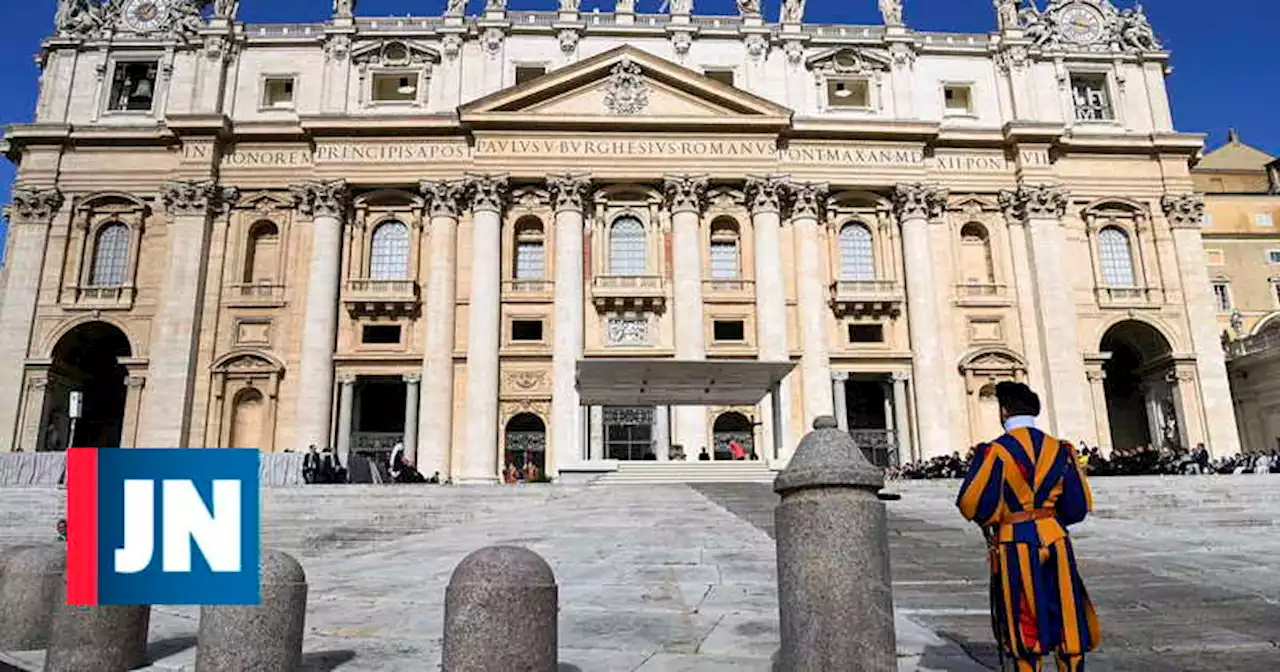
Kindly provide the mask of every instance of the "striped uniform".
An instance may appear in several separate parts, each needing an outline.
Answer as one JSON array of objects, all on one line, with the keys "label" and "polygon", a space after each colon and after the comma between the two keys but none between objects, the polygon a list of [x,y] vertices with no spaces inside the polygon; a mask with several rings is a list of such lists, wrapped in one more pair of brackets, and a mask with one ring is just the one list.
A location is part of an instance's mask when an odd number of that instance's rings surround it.
[{"label": "striped uniform", "polygon": [[999,626],[1012,637],[1001,637],[1007,650],[1018,662],[1018,670],[1038,670],[1041,655],[1056,654],[1059,670],[1084,670],[1083,654],[1094,649],[1100,640],[1098,617],[1079,575],[1067,527],[1083,520],[1092,508],[1092,495],[1072,446],[1034,428],[1017,428],[977,450],[956,502],[963,516],[992,531],[990,557]]}]

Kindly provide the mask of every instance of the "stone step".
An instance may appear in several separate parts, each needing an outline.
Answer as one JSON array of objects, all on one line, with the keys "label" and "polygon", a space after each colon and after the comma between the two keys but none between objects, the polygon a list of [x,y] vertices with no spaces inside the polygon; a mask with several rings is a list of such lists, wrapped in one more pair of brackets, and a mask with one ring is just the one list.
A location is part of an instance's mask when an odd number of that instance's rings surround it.
[{"label": "stone step", "polygon": [[756,461],[748,462],[733,462],[640,462],[619,464],[617,471],[597,479],[594,483],[598,485],[688,483],[759,483],[772,484],[776,475],[765,463]]}]

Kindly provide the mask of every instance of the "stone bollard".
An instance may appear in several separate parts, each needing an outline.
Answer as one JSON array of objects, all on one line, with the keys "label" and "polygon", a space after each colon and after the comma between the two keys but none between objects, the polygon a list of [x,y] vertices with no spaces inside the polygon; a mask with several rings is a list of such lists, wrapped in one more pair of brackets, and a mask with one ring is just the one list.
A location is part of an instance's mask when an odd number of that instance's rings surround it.
[{"label": "stone bollard", "polygon": [[889,672],[897,669],[896,647],[885,505],[876,496],[884,482],[883,471],[868,462],[849,434],[838,429],[835,418],[827,416],[816,418],[813,431],[802,440],[786,469],[776,478],[774,490],[782,496],[775,514],[781,646],[774,668],[780,672],[854,669],[867,672]]},{"label": "stone bollard", "polygon": [[132,606],[76,606],[65,604],[65,584],[59,588],[48,649],[43,672],[83,672],[88,669],[97,672],[124,672],[142,666],[147,658],[147,641],[151,609],[150,605]]},{"label": "stone bollard", "polygon": [[59,588],[65,581],[66,557],[65,543],[33,546],[24,546],[13,549],[0,559],[0,650],[23,651],[47,648],[53,615],[59,596]]},{"label": "stone bollard", "polygon": [[197,672],[241,672],[247,670],[258,672],[291,672],[301,665],[308,588],[304,570],[296,559],[285,553],[263,548],[260,558],[261,604],[252,606],[208,605],[201,608],[196,665]]},{"label": "stone bollard", "polygon": [[508,546],[493,546],[475,551],[460,562],[453,572],[446,594],[443,653],[443,672],[489,672],[495,670],[520,670],[524,672],[555,672],[558,662],[558,591],[553,571],[539,555],[525,548]]}]

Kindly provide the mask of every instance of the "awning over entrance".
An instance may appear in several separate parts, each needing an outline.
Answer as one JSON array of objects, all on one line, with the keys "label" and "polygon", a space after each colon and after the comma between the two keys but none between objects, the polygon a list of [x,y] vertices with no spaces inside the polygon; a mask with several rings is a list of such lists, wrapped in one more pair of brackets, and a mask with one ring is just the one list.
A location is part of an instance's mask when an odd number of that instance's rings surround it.
[{"label": "awning over entrance", "polygon": [[765,362],[745,360],[713,361],[692,361],[665,359],[588,359],[577,362],[577,383],[582,405],[619,406],[750,406],[759,403],[796,365],[790,362]]}]

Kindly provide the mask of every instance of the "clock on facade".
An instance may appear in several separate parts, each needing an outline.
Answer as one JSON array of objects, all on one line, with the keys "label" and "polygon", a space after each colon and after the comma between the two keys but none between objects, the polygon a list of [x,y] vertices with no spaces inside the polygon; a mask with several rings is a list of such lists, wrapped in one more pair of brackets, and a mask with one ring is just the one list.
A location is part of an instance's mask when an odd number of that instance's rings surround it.
[{"label": "clock on facade", "polygon": [[132,31],[140,33],[149,33],[161,29],[167,24],[170,12],[167,0],[126,0],[122,10],[122,19],[125,26]]},{"label": "clock on facade", "polygon": [[1102,15],[1094,8],[1083,3],[1078,2],[1067,6],[1059,13],[1059,23],[1061,35],[1064,40],[1078,44],[1090,44],[1101,38],[1104,31],[1104,21]]}]

